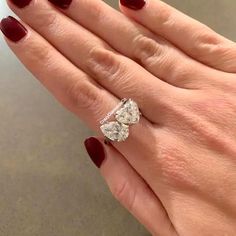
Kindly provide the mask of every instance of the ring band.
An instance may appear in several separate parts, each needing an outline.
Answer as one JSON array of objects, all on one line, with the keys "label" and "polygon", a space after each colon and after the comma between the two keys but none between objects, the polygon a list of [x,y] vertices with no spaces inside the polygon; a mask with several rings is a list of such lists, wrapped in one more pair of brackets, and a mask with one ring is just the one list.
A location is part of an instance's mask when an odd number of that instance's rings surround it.
[{"label": "ring band", "polygon": [[[119,142],[124,141],[128,138],[129,134],[129,126],[136,124],[140,121],[140,118],[141,114],[138,106],[136,102],[129,98],[129,99],[124,98],[121,101],[113,110],[106,115],[104,119],[100,121],[101,126],[100,127],[101,130],[105,137],[105,141],[108,142],[114,141]],[[115,120],[116,121],[109,121],[109,120],[114,114]]]}]

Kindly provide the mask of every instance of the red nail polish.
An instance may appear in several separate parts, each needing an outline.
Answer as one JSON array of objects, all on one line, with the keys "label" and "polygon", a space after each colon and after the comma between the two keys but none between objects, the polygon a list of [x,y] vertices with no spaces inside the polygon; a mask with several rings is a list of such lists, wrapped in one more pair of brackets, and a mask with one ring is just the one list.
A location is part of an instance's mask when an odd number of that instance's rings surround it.
[{"label": "red nail polish", "polygon": [[105,153],[104,148],[101,142],[97,139],[93,137],[89,137],[91,138],[86,139],[84,143],[87,151],[91,159],[95,165],[99,168],[100,168],[105,158]]},{"label": "red nail polish", "polygon": [[4,35],[9,39],[14,42],[17,42],[27,35],[27,30],[19,21],[14,18],[10,16],[9,17],[2,19],[0,24],[0,28]]},{"label": "red nail polish", "polygon": [[23,8],[30,4],[31,0],[10,0],[13,4],[20,8]]},{"label": "red nail polish", "polygon": [[139,10],[143,8],[145,6],[146,2],[145,0],[120,0],[121,5],[122,5],[133,10]]},{"label": "red nail polish", "polygon": [[62,9],[67,9],[70,5],[72,1],[73,0],[47,0],[56,6]]}]

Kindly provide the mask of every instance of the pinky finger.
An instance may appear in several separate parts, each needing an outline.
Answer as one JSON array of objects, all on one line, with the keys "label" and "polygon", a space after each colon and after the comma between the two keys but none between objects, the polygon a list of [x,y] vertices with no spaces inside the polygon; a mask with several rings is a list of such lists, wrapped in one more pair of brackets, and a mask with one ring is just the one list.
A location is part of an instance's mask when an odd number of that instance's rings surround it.
[{"label": "pinky finger", "polygon": [[[175,45],[191,57],[213,68],[227,72],[234,73],[236,72],[235,59],[236,61],[236,44],[213,31],[213,30],[201,23],[184,14],[162,1],[150,0],[146,1],[142,0],[137,1],[127,0],[120,0],[121,5],[120,6],[122,11],[128,16],[158,35],[163,37],[170,42]],[[141,11],[134,11],[134,9],[142,9]]]},{"label": "pinky finger", "polygon": [[91,137],[85,141],[85,146],[92,160],[96,166],[100,168],[101,173],[107,183],[109,188],[116,199],[148,229],[153,235],[170,236],[175,236],[177,235],[171,223],[165,210],[157,197],[141,177],[130,165],[124,157],[112,146],[103,144],[103,142],[97,138]]}]

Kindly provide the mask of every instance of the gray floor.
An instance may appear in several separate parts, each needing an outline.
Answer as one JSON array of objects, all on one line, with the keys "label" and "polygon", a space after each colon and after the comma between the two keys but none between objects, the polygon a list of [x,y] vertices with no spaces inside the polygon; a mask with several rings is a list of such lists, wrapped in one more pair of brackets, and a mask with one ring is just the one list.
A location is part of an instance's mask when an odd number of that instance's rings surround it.
[{"label": "gray floor", "polygon": [[[1,37],[0,42],[0,110],[1,117],[0,122],[0,236],[128,236],[142,236],[149,235],[111,196],[95,167],[89,161],[83,147],[83,140],[92,133],[73,115],[60,106],[20,63],[8,49]],[[168,0],[169,3],[207,24],[219,32],[232,39],[236,40],[236,0]],[[11,13],[3,0],[0,3],[0,18]]]}]

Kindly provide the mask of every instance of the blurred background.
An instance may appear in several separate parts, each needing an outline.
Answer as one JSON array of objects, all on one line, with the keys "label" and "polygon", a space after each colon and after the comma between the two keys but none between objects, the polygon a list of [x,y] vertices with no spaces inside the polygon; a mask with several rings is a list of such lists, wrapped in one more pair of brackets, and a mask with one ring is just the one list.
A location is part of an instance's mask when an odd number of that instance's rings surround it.
[{"label": "blurred background", "polygon": [[[55,100],[18,61],[13,54],[7,47],[5,41],[0,36],[0,176],[0,236],[116,236],[144,236],[149,235],[139,223],[113,199],[96,168],[91,163],[84,150],[83,143],[84,139],[92,134],[79,119],[59,105]],[[168,0],[167,2],[195,18],[205,23],[220,33],[231,39],[236,41],[236,0]],[[13,13],[8,9],[4,0],[0,0],[0,18]],[[118,2],[110,0],[110,4],[118,9]]]}]

